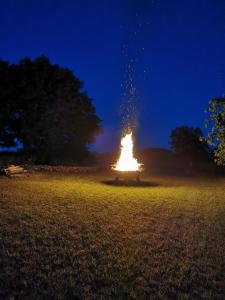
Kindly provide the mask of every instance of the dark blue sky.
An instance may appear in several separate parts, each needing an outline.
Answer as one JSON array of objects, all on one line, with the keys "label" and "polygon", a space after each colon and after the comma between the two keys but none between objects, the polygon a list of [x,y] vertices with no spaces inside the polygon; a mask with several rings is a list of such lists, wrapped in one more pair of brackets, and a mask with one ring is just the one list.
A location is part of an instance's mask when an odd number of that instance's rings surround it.
[{"label": "dark blue sky", "polygon": [[[82,80],[97,110],[97,114],[103,119],[104,134],[98,138],[94,149],[101,150],[110,150],[116,147],[119,138],[121,119],[119,112],[121,107],[124,77],[124,70],[126,63],[122,50],[125,44],[128,48],[128,53],[136,56],[135,73],[137,93],[138,122],[137,139],[139,147],[168,147],[168,140],[171,130],[179,125],[197,126],[204,129],[204,110],[210,98],[222,95],[225,91],[225,0],[139,0],[91,0],[0,0],[0,57],[13,63],[25,56],[34,58],[43,54],[49,56],[52,62],[72,69],[77,76]],[[138,23],[142,28],[133,40],[133,34]],[[140,8],[134,2],[143,4]],[[138,22],[135,17],[138,12]]]}]

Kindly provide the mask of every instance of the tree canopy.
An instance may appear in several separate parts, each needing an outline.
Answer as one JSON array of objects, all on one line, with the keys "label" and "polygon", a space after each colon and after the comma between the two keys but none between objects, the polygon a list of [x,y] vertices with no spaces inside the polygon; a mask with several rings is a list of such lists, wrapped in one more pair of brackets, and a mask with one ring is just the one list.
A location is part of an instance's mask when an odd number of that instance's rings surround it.
[{"label": "tree canopy", "polygon": [[176,127],[171,133],[170,138],[169,144],[170,142],[171,147],[177,154],[182,156],[188,160],[192,163],[198,160],[204,160],[209,158],[209,147],[206,141],[205,141],[201,139],[203,135],[201,129],[199,128],[193,128],[186,126]]},{"label": "tree canopy", "polygon": [[206,111],[208,112],[209,116],[207,120],[206,121],[206,126],[209,127],[211,126],[211,131],[208,136],[207,138],[208,142],[212,144],[215,148],[214,150],[215,160],[218,165],[222,165],[225,166],[225,97],[221,97],[223,98],[216,98],[212,99],[209,103],[209,106]]},{"label": "tree canopy", "polygon": [[51,64],[47,57],[42,56],[34,60],[27,58],[23,59],[17,64],[13,64],[0,60],[0,101],[1,105],[0,116],[0,146],[3,147],[15,146],[17,140],[23,144],[23,150],[26,155],[35,159],[36,161],[44,163],[65,162],[74,162],[81,161],[87,153],[87,146],[95,141],[95,137],[100,131],[100,120],[92,103],[86,92],[83,88],[83,83],[68,69]]}]

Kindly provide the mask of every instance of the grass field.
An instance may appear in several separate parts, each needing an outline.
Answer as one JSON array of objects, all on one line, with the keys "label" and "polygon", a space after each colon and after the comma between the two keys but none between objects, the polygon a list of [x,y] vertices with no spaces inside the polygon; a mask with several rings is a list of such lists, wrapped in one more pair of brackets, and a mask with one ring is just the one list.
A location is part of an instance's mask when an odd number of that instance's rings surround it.
[{"label": "grass field", "polygon": [[104,181],[110,179],[109,175],[77,175],[35,174],[29,177],[19,178],[0,178],[0,299],[143,299],[225,299],[224,279],[225,267],[225,187],[223,179],[205,179],[149,178],[150,186],[113,186]]}]

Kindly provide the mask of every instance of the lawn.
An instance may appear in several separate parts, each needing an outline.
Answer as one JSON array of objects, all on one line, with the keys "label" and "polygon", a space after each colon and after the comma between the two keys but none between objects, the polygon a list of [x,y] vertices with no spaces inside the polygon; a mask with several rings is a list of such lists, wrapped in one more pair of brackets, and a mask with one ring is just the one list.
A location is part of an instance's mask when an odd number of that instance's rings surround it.
[{"label": "lawn", "polygon": [[225,247],[225,190],[224,179],[156,178],[147,178],[152,184],[144,186],[113,186],[104,181],[110,179],[110,175],[62,175],[42,173],[20,178],[0,178],[0,299],[144,299],[224,299]]}]

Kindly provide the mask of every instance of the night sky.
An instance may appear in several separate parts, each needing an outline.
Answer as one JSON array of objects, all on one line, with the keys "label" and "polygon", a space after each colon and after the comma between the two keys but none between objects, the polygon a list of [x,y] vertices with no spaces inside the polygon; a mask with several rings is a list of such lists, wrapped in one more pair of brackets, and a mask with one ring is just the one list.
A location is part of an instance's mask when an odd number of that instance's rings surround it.
[{"label": "night sky", "polygon": [[92,99],[99,116],[103,121],[104,134],[98,138],[96,144],[93,149],[100,151],[114,150],[120,137],[121,119],[121,113],[126,105],[123,98],[129,61],[134,58],[133,75],[136,94],[135,105],[138,118],[136,135],[138,147],[168,147],[168,141],[171,130],[177,126],[186,125],[194,127],[199,127],[204,130],[204,111],[210,99],[217,96],[222,96],[225,91],[225,0],[157,0],[153,1],[113,0],[4,0],[0,0],[0,58],[15,63],[23,57],[28,56],[32,58],[42,55],[47,55],[52,62],[71,69],[84,82],[85,88]]}]

